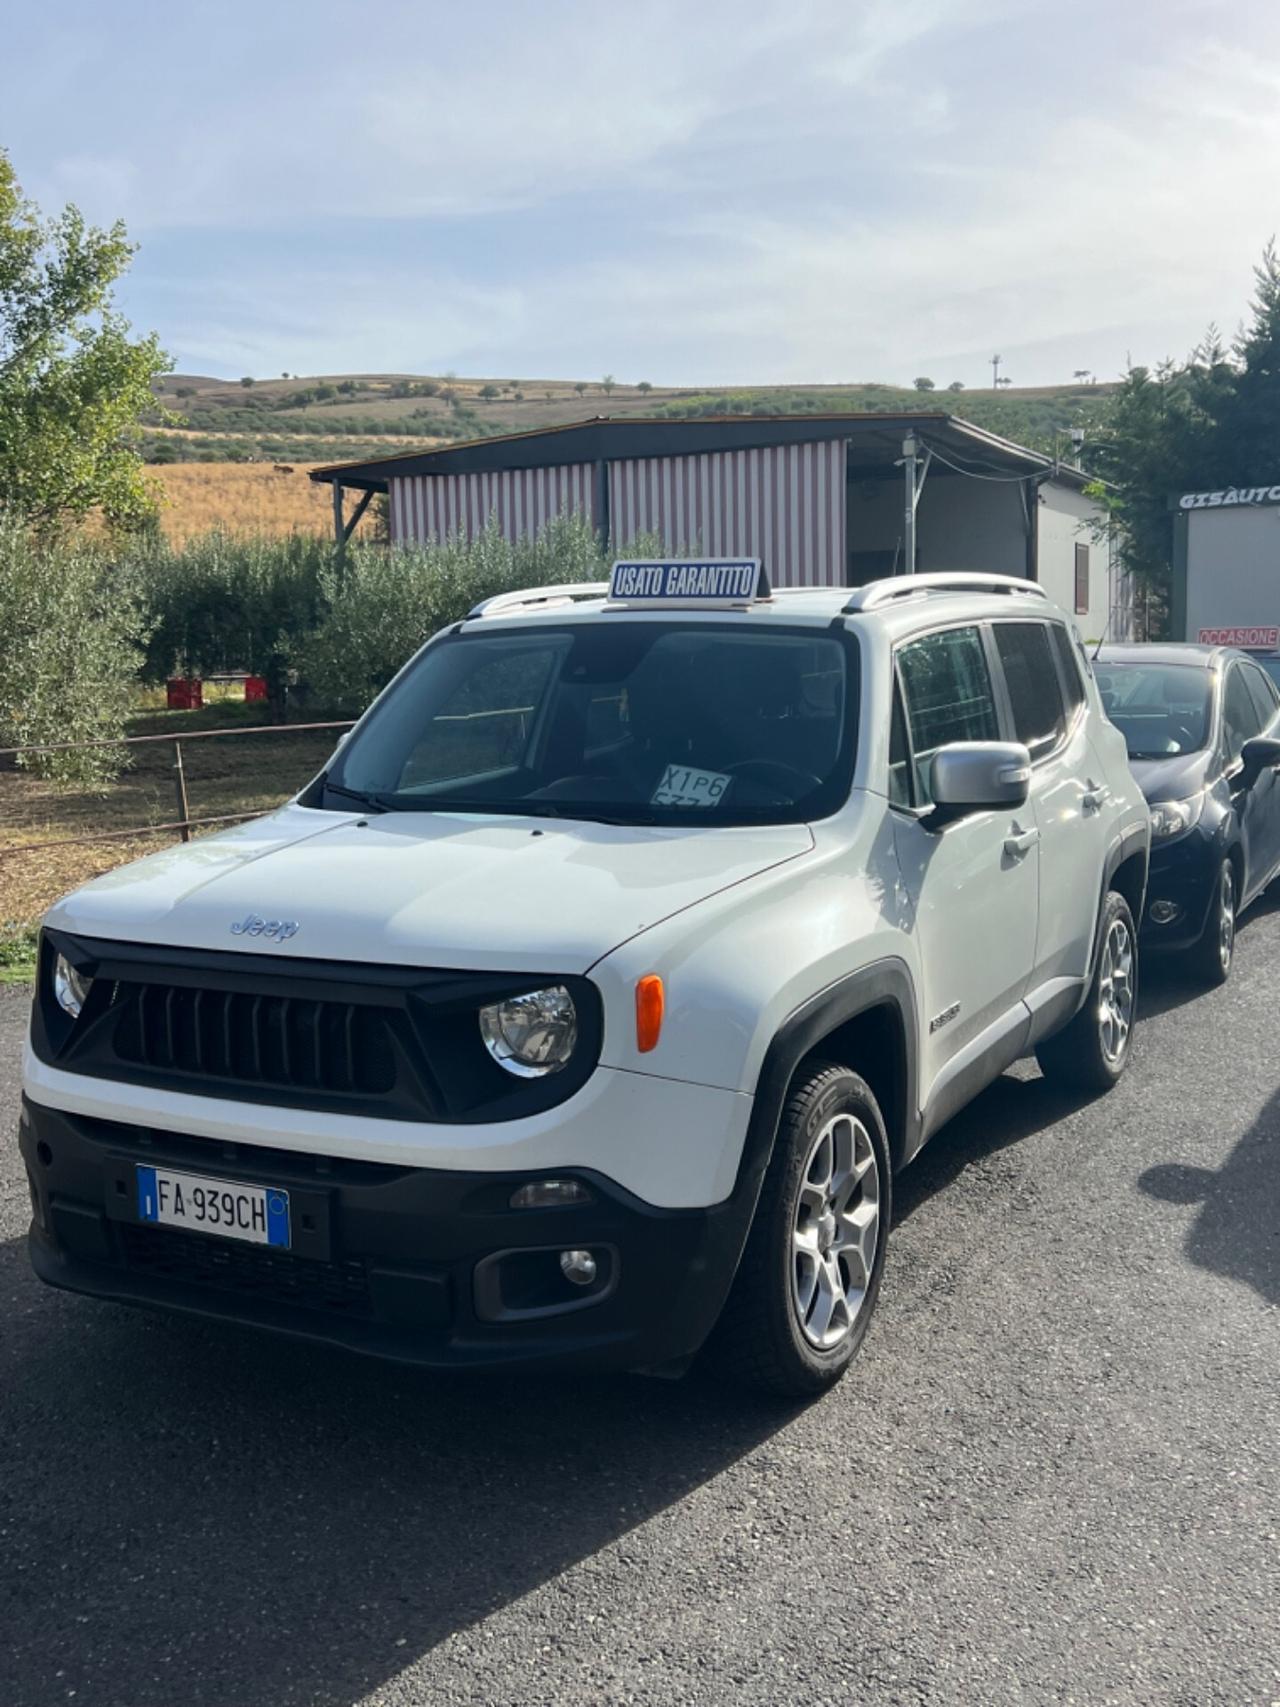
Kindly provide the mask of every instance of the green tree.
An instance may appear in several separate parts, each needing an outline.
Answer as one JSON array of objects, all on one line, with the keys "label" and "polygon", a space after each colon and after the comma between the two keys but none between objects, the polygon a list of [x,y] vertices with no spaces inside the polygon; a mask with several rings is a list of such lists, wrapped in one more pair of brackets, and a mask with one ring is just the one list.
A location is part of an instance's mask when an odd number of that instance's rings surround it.
[{"label": "green tree", "polygon": [[914,388],[919,391],[931,391],[935,389],[935,382],[930,378],[926,376],[915,377],[913,381]]},{"label": "green tree", "polygon": [[241,386],[247,389],[253,387],[255,383],[255,379],[251,376],[243,376],[240,381]]},{"label": "green tree", "polygon": [[580,397],[584,396],[587,389],[586,383],[581,381],[575,383],[573,388],[576,394]]},{"label": "green tree", "polygon": [[[117,740],[134,701],[137,672],[148,625],[126,575],[78,531],[62,537],[54,530],[39,530],[0,513],[0,719],[0,747]],[[108,781],[124,764],[126,748],[108,746],[19,755],[19,763],[55,781],[93,784]]]},{"label": "green tree", "polygon": [[107,232],[88,225],[74,206],[47,220],[23,195],[7,153],[0,152],[0,507],[39,524],[100,508],[113,523],[135,525],[154,512],[156,502],[131,439],[143,413],[155,409],[152,382],[171,367],[154,336],[133,341],[127,324],[112,306],[112,287],[127,268],[133,250],[119,221]]},{"label": "green tree", "polygon": [[1255,271],[1255,290],[1249,321],[1228,349],[1214,327],[1183,362],[1131,368],[1115,392],[1107,413],[1095,422],[1085,422],[1087,465],[1102,478],[1094,492],[1108,507],[1124,565],[1136,577],[1147,604],[1159,611],[1167,606],[1173,545],[1171,498],[1181,491],[1269,484],[1275,479],[1276,445],[1280,443],[1280,264],[1274,244],[1268,244]]},{"label": "green tree", "polygon": [[647,395],[651,392],[653,388],[651,383],[647,381],[640,381],[637,387],[638,391],[643,395]]},{"label": "green tree", "polygon": [[611,374],[606,374],[602,379],[601,384],[601,388],[607,395],[611,395],[617,383],[615,377]]}]

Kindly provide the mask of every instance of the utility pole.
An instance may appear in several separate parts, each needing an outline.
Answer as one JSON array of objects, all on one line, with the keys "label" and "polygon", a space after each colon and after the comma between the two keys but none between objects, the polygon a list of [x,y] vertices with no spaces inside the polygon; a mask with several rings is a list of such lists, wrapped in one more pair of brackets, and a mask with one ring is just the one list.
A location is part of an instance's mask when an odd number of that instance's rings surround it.
[{"label": "utility pole", "polygon": [[910,432],[903,440],[903,454],[901,460],[904,471],[904,564],[903,573],[910,575],[916,573],[917,557],[917,509],[932,457],[932,450],[927,448],[921,461],[919,440]]},{"label": "utility pole", "polygon": [[999,369],[1002,359],[1001,355],[997,354],[991,358],[990,364],[993,370],[993,390],[998,390],[999,386]]}]

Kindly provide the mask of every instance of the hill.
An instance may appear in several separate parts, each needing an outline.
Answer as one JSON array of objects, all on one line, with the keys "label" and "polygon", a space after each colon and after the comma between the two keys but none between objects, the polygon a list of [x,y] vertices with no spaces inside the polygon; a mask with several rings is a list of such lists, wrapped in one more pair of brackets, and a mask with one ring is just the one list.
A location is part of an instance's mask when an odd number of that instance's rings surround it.
[{"label": "hill", "polygon": [[207,461],[333,462],[554,425],[597,416],[653,416],[675,419],[724,414],[869,413],[928,408],[946,409],[1006,437],[1052,453],[1075,423],[1086,425],[1104,410],[1111,387],[1097,384],[999,390],[921,390],[871,382],[843,385],[672,388],[614,382],[385,374],[294,376],[234,382],[174,373],[156,383],[157,413],[149,424],[143,452],[156,463]]}]

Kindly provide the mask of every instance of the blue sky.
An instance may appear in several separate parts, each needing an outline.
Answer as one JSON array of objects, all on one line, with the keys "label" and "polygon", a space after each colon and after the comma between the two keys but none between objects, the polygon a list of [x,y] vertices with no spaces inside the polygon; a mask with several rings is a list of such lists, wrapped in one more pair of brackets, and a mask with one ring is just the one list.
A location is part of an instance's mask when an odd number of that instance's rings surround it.
[{"label": "blue sky", "polygon": [[49,209],[70,199],[100,223],[122,216],[140,248],[120,301],[137,326],[158,331],[180,370],[214,374],[397,371],[689,383],[952,379],[981,385],[995,349],[1015,383],[1045,383],[1184,353],[1213,318],[1229,333],[1246,309],[1252,264],[1280,221],[1280,8],[1266,0],[1053,0],[488,0],[483,4],[169,0],[49,0],[7,18],[0,135],[28,192]]}]

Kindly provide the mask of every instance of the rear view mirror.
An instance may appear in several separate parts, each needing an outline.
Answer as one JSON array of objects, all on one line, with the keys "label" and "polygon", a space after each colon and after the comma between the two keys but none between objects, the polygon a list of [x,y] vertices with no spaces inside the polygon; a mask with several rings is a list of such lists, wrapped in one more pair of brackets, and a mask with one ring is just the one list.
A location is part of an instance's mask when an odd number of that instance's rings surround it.
[{"label": "rear view mirror", "polygon": [[1031,777],[1031,764],[1028,749],[1020,743],[992,742],[956,742],[937,750],[931,764],[931,792],[935,805],[934,822],[949,821],[980,810],[1018,807],[1027,801]]},{"label": "rear view mirror", "polygon": [[1243,770],[1240,779],[1240,785],[1247,788],[1253,786],[1265,771],[1280,765],[1280,739],[1268,736],[1257,736],[1245,742],[1241,752]]}]

